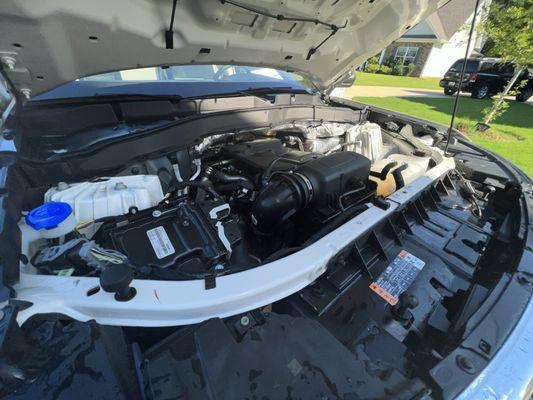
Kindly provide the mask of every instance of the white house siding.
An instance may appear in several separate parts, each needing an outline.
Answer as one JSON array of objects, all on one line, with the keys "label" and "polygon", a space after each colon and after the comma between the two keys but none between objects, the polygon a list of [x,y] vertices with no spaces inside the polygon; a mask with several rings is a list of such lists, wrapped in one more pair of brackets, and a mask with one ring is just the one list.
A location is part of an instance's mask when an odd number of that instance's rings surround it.
[{"label": "white house siding", "polygon": [[[442,77],[444,74],[453,63],[455,61],[464,57],[467,45],[469,30],[472,19],[473,12],[461,27],[460,25],[449,40],[437,43],[433,47],[421,74],[422,77]],[[483,37],[477,33],[477,28],[474,32],[472,45],[469,53],[469,57],[475,50],[479,50],[482,47]],[[484,18],[490,4],[490,0],[484,0],[481,7],[476,20],[476,25]]]},{"label": "white house siding", "polygon": [[[468,30],[463,29],[455,33],[450,40],[439,47],[436,43],[431,51],[421,74],[422,77],[442,77],[447,70],[456,60],[464,57],[466,49],[468,37]],[[475,47],[475,45],[470,48],[470,55]]]}]

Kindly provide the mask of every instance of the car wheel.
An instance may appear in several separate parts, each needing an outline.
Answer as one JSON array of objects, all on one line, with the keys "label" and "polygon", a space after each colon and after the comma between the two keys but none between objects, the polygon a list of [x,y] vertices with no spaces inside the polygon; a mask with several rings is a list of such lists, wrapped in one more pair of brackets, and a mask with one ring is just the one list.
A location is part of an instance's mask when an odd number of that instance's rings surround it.
[{"label": "car wheel", "polygon": [[516,100],[520,102],[526,102],[532,95],[533,97],[533,88],[527,88],[517,94],[516,96]]},{"label": "car wheel", "polygon": [[444,90],[444,94],[450,96],[454,95],[456,92],[456,90],[454,89],[445,88]]},{"label": "car wheel", "polygon": [[470,97],[477,99],[481,99],[486,98],[489,94],[489,89],[488,85],[484,84],[481,85],[477,86],[476,86],[472,92]]}]

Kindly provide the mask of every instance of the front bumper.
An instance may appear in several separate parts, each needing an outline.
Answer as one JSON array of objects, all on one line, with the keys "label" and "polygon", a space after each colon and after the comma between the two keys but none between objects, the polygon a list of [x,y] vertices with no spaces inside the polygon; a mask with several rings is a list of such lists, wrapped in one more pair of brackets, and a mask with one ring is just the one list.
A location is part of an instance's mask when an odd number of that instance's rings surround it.
[{"label": "front bumper", "polygon": [[[455,80],[443,79],[439,80],[439,85],[441,88],[450,89],[456,90],[459,84],[459,82]],[[464,81],[461,87],[461,91],[467,92],[471,92],[472,88],[472,84],[468,81]]]},{"label": "front bumper", "polygon": [[443,79],[439,81],[439,86],[443,88],[457,88],[458,84],[458,82],[454,81],[446,80],[448,79]]}]

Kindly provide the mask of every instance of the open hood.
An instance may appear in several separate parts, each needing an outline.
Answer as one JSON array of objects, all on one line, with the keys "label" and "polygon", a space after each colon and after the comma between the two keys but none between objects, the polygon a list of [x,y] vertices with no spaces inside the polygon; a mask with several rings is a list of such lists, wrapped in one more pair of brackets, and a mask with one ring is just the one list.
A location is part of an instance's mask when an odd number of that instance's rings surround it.
[{"label": "open hood", "polygon": [[284,0],[181,0],[177,1],[172,32],[168,33],[171,23],[173,0],[103,0],[81,1],[49,0],[3,0],[0,6],[0,56],[3,66],[18,89],[27,96],[36,95],[78,78],[103,72],[148,66],[200,63],[259,65],[305,73],[323,88],[331,87],[349,68],[357,65],[380,50],[438,8],[445,0]]}]

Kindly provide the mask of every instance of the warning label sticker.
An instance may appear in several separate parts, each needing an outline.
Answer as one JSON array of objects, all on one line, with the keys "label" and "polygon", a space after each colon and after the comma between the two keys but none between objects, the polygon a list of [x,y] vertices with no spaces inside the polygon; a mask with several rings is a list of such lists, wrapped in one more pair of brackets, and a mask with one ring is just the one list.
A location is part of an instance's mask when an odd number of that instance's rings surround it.
[{"label": "warning label sticker", "polygon": [[390,304],[394,305],[398,302],[400,294],[407,290],[426,263],[403,249],[398,255],[379,277],[376,281],[371,283],[370,288]]},{"label": "warning label sticker", "polygon": [[158,226],[158,227],[151,229],[146,232],[157,258],[161,259],[176,252],[163,226]]}]

